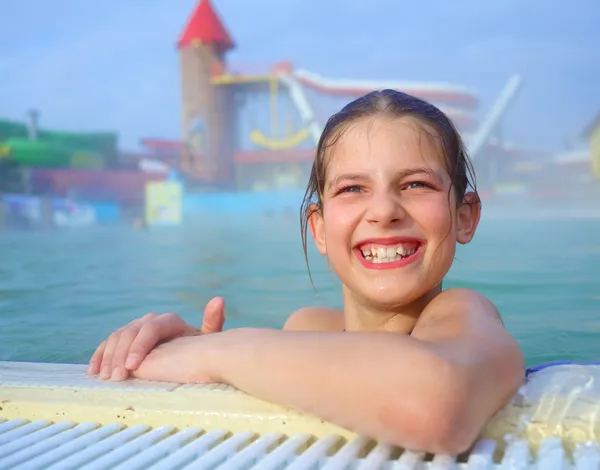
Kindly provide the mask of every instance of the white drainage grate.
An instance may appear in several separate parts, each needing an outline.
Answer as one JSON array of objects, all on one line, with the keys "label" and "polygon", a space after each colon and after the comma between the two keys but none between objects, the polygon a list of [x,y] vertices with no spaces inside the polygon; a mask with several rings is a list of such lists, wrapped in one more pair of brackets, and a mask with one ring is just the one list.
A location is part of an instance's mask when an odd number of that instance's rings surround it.
[{"label": "white drainage grate", "polygon": [[[0,469],[47,470],[90,469],[155,470],[210,469],[243,470],[359,470],[372,469],[397,470],[600,470],[600,443],[575,444],[590,439],[596,439],[595,414],[569,404],[569,421],[562,433],[574,439],[566,445],[558,438],[548,438],[530,448],[526,440],[511,439],[501,451],[494,440],[480,440],[468,454],[458,457],[443,455],[432,456],[375,443],[315,418],[253,398],[226,385],[184,385],[134,380],[116,383],[86,376],[84,365],[0,362]],[[527,411],[535,414],[537,407],[522,408],[508,423],[512,424]],[[508,427],[495,435],[520,435]],[[562,375],[560,383],[572,383]]]},{"label": "white drainage grate", "polygon": [[600,468],[600,446],[596,443],[581,445],[575,450],[572,458],[566,454],[559,439],[553,438],[543,441],[536,455],[531,455],[526,442],[517,440],[509,444],[500,461],[494,461],[495,442],[486,440],[479,441],[469,454],[457,460],[453,457],[444,455],[428,456],[383,445],[373,446],[369,439],[357,438],[347,441],[338,436],[328,436],[318,439],[308,434],[298,434],[290,436],[275,432],[258,435],[252,432],[231,433],[225,430],[214,430],[205,432],[198,428],[178,430],[171,426],[151,427],[144,425],[126,426],[122,424],[100,425],[92,422],[88,423],[36,421],[30,422],[24,419],[4,420],[0,419],[0,469],[38,470],[99,469],[154,470],[208,469],[239,470],[245,469],[336,470],[382,469],[387,470],[518,470],[522,469],[555,470],[596,470]]}]

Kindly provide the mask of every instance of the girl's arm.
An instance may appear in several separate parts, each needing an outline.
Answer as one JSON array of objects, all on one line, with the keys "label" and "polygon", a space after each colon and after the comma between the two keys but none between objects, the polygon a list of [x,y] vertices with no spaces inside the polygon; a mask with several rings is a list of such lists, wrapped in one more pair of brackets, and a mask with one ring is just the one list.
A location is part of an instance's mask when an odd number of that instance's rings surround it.
[{"label": "girl's arm", "polygon": [[209,363],[211,377],[230,384],[252,395],[308,412],[361,434],[396,445],[433,452],[459,453],[467,449],[477,437],[485,424],[515,393],[524,378],[524,361],[517,343],[503,328],[496,309],[485,297],[466,289],[447,290],[436,297],[422,314],[412,336],[389,333],[350,333],[238,329],[207,337],[212,342]]}]

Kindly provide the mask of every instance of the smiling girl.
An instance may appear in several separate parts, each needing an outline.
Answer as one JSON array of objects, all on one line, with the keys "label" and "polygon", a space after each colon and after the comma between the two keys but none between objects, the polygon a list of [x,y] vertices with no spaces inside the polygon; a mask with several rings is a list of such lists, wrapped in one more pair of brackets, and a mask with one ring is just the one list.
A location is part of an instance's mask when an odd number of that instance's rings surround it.
[{"label": "smiling girl", "polygon": [[302,231],[305,251],[308,227],[319,252],[326,257],[342,283],[344,310],[308,307],[293,313],[282,330],[245,328],[223,331],[223,300],[218,298],[208,303],[202,329],[193,328],[175,314],[148,315],[111,334],[91,358],[89,372],[120,381],[131,375],[145,379],[184,382],[225,382],[255,396],[302,410],[385,443],[432,452],[459,453],[469,448],[487,422],[514,394],[524,378],[524,360],[515,339],[505,330],[495,306],[481,294],[468,289],[442,290],[442,281],[452,265],[457,244],[470,243],[479,222],[481,205],[471,180],[470,164],[460,136],[448,118],[437,108],[417,98],[393,90],[375,91],[355,100],[330,118],[320,138],[302,210]]}]

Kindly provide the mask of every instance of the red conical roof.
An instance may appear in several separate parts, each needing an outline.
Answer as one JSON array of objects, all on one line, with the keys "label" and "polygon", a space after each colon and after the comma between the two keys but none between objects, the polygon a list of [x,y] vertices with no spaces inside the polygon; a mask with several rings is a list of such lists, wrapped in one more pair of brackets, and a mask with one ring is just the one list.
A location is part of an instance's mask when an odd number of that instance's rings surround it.
[{"label": "red conical roof", "polygon": [[200,0],[195,10],[191,16],[186,26],[177,43],[178,48],[186,47],[194,41],[198,41],[205,44],[215,44],[220,45],[228,49],[233,48],[235,45],[209,0]]}]

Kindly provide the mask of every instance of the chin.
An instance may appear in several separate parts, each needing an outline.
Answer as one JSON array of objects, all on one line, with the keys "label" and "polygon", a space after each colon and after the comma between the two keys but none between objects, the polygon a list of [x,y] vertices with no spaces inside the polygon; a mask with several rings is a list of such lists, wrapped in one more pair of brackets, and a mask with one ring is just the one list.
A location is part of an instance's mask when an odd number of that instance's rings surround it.
[{"label": "chin", "polygon": [[365,300],[370,304],[378,308],[389,309],[397,308],[411,304],[427,293],[425,292],[415,295],[415,290],[407,289],[398,289],[398,285],[384,288],[379,288],[379,290],[375,287],[367,292],[363,292]]}]

